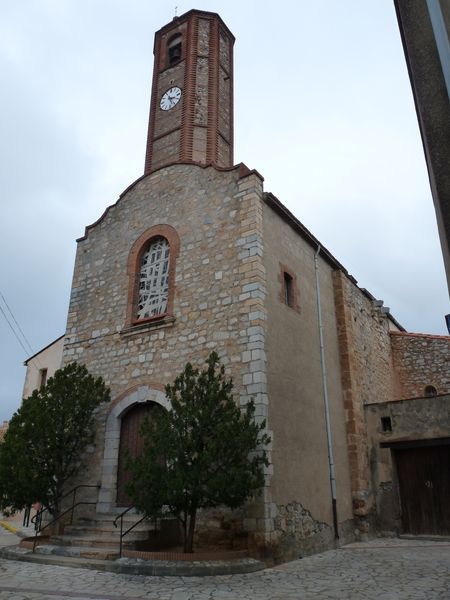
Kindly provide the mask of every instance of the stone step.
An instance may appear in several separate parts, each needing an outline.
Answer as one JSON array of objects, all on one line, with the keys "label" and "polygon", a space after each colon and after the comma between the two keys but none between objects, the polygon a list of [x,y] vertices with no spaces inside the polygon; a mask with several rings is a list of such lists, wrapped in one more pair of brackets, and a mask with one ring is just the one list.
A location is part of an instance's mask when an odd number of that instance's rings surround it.
[{"label": "stone step", "polygon": [[[114,525],[115,517],[114,515],[104,515],[97,513],[93,518],[77,519],[73,525],[78,525],[90,527],[97,527],[100,529],[115,529]],[[123,519],[123,527],[127,528],[136,523],[142,518],[142,515],[135,514],[131,515],[126,514]],[[155,525],[155,521],[146,519],[137,525],[137,528],[145,528],[149,530],[154,529]],[[116,523],[118,528],[120,528],[120,518]]]},{"label": "stone step", "polygon": [[48,556],[49,555],[63,557],[72,557],[85,559],[102,560],[106,560],[110,561],[115,560],[119,557],[119,547],[101,547],[65,545],[46,544],[36,546],[35,554]]},{"label": "stone step", "polygon": [[[92,517],[88,517],[85,519],[79,519],[82,520],[94,520],[98,521],[103,522],[107,521],[112,523],[116,518],[120,516],[120,513],[100,513],[96,512]],[[140,519],[143,515],[133,510],[127,513],[122,517],[124,521],[130,521],[134,522]]]},{"label": "stone step", "polygon": [[[101,526],[90,524],[77,524],[73,525],[66,525],[64,529],[64,535],[78,535],[82,536],[86,535],[97,536],[101,538],[107,536],[120,536],[120,527],[115,528],[113,527],[107,527],[107,525]],[[133,528],[127,535],[127,537],[132,536],[136,536],[136,539],[145,539],[153,528],[149,527],[142,523]],[[124,526],[124,531],[126,531],[130,525]]]},{"label": "stone step", "polygon": [[[64,535],[56,535],[50,537],[49,541],[51,545],[55,545],[64,547],[107,548],[119,548],[120,538],[118,537],[107,537],[99,538],[88,535],[84,536]],[[131,539],[127,536],[123,540],[123,547],[134,547],[135,540]]]}]

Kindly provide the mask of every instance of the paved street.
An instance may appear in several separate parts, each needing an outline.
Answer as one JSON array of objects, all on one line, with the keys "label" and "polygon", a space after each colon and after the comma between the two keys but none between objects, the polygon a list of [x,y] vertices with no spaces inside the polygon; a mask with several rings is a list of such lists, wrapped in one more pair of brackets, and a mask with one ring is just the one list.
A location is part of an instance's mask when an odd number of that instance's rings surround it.
[{"label": "paved street", "polygon": [[[198,578],[129,576],[85,570],[0,560],[0,600],[55,600],[59,599],[94,600],[132,600],[144,598],[154,600],[345,600],[450,600],[450,543],[396,540],[381,540],[348,546],[340,550],[327,552],[253,574]],[[0,527],[0,544],[4,546],[17,543],[17,537]]]}]

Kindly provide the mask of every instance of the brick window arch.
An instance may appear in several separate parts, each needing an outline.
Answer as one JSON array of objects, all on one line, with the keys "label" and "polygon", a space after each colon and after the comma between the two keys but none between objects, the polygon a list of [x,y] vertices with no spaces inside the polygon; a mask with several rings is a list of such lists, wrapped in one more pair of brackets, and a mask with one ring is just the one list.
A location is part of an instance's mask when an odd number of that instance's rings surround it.
[{"label": "brick window arch", "polygon": [[177,33],[169,38],[167,45],[167,62],[169,66],[172,66],[181,60],[182,56],[182,33]]},{"label": "brick window arch", "polygon": [[127,326],[160,320],[173,315],[174,285],[176,262],[180,245],[179,237],[175,229],[168,225],[156,225],[143,232],[132,246],[128,261],[128,270],[129,284],[127,314]]}]

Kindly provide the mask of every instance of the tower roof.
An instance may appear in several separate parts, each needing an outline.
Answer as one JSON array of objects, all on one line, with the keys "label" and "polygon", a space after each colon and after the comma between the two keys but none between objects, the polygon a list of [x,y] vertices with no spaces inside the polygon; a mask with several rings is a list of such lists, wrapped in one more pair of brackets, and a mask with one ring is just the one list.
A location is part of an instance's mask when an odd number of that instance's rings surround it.
[{"label": "tower roof", "polygon": [[175,16],[172,21],[171,21],[162,27],[155,33],[155,37],[168,31],[175,25],[180,21],[186,20],[195,15],[196,16],[206,18],[213,18],[217,19],[230,37],[235,41],[235,37],[227,26],[222,19],[219,14],[214,12],[195,9],[192,9],[179,16]]}]

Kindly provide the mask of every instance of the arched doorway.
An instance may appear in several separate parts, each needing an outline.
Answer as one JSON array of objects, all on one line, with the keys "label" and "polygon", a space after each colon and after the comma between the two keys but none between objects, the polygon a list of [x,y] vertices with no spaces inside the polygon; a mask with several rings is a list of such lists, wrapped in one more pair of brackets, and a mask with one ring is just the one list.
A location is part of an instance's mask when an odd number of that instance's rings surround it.
[{"label": "arched doorway", "polygon": [[154,387],[151,385],[141,384],[130,389],[119,397],[113,400],[105,425],[104,446],[103,459],[100,466],[101,472],[101,486],[98,497],[97,512],[102,513],[107,513],[116,508],[118,463],[119,459],[120,436],[122,419],[133,406],[143,403],[150,402],[156,403],[165,409],[170,411],[170,404],[163,391],[163,386]]},{"label": "arched doorway", "polygon": [[143,446],[143,439],[140,434],[141,427],[146,418],[152,420],[157,412],[164,409],[158,404],[154,402],[144,402],[133,405],[122,417],[121,422],[117,478],[117,496],[116,501],[117,505],[122,507],[131,506],[132,502],[125,490],[126,485],[130,478],[126,465],[126,459],[128,452],[132,457],[137,456],[142,452]]}]

